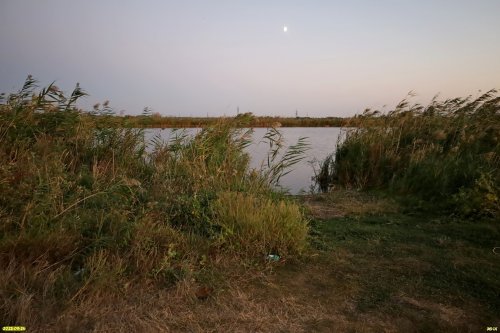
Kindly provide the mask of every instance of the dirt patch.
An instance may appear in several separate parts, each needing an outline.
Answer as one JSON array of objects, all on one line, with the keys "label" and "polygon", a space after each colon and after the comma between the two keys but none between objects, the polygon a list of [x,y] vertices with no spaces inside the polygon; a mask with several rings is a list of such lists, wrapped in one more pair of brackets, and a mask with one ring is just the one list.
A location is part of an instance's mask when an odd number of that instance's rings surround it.
[{"label": "dirt patch", "polygon": [[311,217],[322,220],[353,215],[370,215],[392,213],[396,212],[398,208],[397,204],[392,200],[382,198],[370,195],[366,193],[352,190],[336,190],[327,194],[305,195],[299,198],[306,208]]},{"label": "dirt patch", "polygon": [[427,312],[432,313],[437,316],[440,320],[452,326],[459,327],[466,327],[471,330],[474,328],[470,324],[472,321],[470,314],[461,309],[457,307],[440,303],[436,303],[428,300],[421,299],[417,299],[407,296],[400,296],[395,298],[395,301],[418,310]]},{"label": "dirt patch", "polygon": [[309,215],[316,219],[326,220],[327,219],[339,217],[344,217],[346,214],[346,212],[340,208],[329,204],[324,202],[309,199],[305,198],[304,205],[307,207]]}]

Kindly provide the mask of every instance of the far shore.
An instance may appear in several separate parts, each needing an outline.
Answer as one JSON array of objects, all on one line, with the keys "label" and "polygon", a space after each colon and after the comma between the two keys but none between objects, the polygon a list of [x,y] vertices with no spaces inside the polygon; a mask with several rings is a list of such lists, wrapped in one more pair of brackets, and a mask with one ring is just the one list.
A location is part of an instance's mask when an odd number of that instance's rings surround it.
[{"label": "far shore", "polygon": [[[240,114],[234,118],[241,119],[244,127],[258,128],[285,127],[357,127],[361,124],[366,125],[366,120],[362,121],[364,117],[359,115],[352,117],[325,117],[321,118],[309,117],[282,117],[260,116],[255,116],[251,114]],[[111,115],[103,115],[94,113],[91,117],[105,117],[118,126],[124,127],[147,128],[198,128],[213,125],[222,119],[233,118],[231,117],[183,117],[163,116],[157,113],[153,114],[132,116],[130,115],[121,116]]]}]

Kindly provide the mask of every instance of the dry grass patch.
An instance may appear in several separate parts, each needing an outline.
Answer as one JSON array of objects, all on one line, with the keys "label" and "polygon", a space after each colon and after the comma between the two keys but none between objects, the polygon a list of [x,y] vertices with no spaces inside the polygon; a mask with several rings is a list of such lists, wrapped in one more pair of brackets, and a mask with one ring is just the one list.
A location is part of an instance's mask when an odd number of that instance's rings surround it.
[{"label": "dry grass patch", "polygon": [[309,214],[314,218],[319,219],[327,219],[346,216],[377,215],[398,212],[398,206],[394,200],[382,198],[359,191],[338,189],[328,193],[312,195],[307,195],[299,198],[308,209]]}]

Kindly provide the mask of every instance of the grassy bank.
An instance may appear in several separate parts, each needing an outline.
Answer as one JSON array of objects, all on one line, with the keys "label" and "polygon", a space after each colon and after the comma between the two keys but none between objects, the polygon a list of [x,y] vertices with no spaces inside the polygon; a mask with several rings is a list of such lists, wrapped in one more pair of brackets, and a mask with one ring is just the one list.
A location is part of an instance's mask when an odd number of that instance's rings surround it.
[{"label": "grassy bank", "polygon": [[434,100],[429,106],[411,105],[405,100],[400,103],[396,109],[386,114],[369,111],[357,119],[367,125],[360,128],[348,130],[345,140],[338,144],[335,154],[325,160],[319,173],[318,180],[324,190],[333,185],[363,189],[382,189],[416,198],[412,204],[431,206],[435,208],[450,210],[462,215],[474,215],[499,216],[500,198],[500,98],[495,91],[491,91],[475,99],[467,98],[459,98],[442,101]]},{"label": "grassy bank", "polygon": [[[201,300],[213,292],[209,283],[236,261],[239,267],[254,263],[264,267],[264,258],[269,254],[284,256],[300,253],[305,248],[308,225],[299,206],[270,188],[285,169],[288,160],[275,160],[260,173],[248,170],[248,157],[242,150],[249,143],[248,132],[236,129],[243,126],[242,119],[222,120],[204,129],[193,138],[180,134],[167,143],[155,138],[148,154],[143,131],[139,129],[114,127],[110,108],[106,104],[94,110],[95,117],[87,117],[74,107],[75,102],[85,94],[78,86],[69,97],[52,85],[37,92],[35,80],[29,78],[18,93],[5,96],[0,105],[0,318],[1,325],[24,325],[34,331],[38,329],[52,331],[58,326],[70,331],[86,323],[74,317],[87,313],[89,318],[99,314],[101,309],[91,307],[107,299],[118,299],[135,287],[145,292],[189,284]],[[275,133],[267,137],[273,141]]]}]

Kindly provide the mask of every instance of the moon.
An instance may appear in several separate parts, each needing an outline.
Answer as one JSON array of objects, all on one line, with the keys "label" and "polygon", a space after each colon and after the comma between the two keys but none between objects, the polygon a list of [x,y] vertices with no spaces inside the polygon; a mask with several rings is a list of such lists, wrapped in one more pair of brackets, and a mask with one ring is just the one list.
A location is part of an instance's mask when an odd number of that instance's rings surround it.
[{"label": "moon", "polygon": [[287,26],[283,26],[283,32],[287,32],[288,28]]}]

